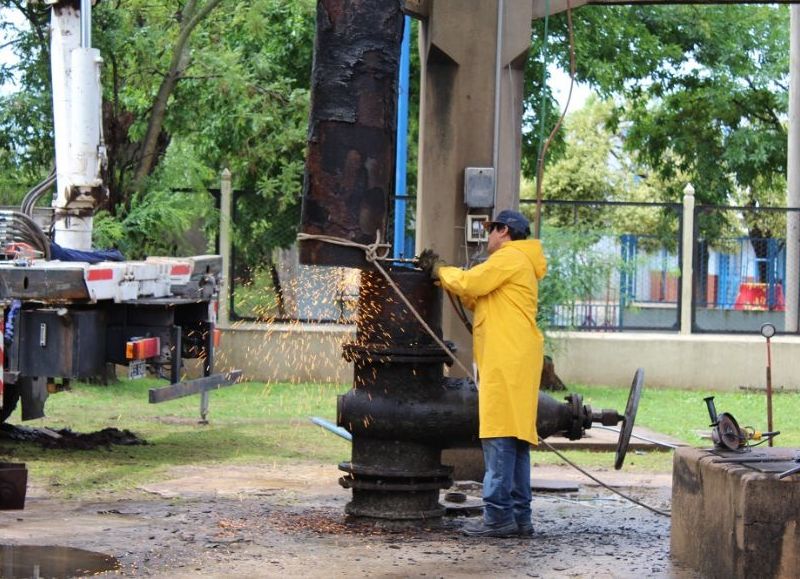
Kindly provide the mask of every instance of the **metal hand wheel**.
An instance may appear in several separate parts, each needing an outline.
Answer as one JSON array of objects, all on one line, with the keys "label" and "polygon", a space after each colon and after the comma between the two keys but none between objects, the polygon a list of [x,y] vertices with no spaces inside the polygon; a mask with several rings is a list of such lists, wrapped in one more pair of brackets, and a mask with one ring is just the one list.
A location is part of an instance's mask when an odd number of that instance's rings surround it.
[{"label": "metal hand wheel", "polygon": [[640,367],[635,373],[630,390],[628,399],[623,419],[623,424],[620,431],[615,457],[615,469],[619,470],[622,468],[627,452],[644,383],[644,370]]}]

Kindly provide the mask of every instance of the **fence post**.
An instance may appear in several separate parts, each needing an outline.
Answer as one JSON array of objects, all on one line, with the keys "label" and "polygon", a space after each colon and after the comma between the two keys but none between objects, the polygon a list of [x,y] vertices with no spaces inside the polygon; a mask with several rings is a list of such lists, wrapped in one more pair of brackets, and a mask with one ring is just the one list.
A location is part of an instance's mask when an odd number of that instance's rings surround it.
[{"label": "fence post", "polygon": [[692,297],[694,242],[694,226],[695,190],[690,182],[684,189],[682,224],[682,251],[681,274],[681,292],[680,333],[685,335],[692,334]]},{"label": "fence post", "polygon": [[[787,188],[787,208],[800,208],[800,37],[800,7],[793,5],[790,9],[790,77],[788,115]],[[786,301],[784,331],[788,333],[798,333],[798,310],[800,310],[800,212],[790,210],[787,215],[785,285],[785,297]]]},{"label": "fence post", "polygon": [[220,198],[220,210],[219,237],[220,253],[222,257],[222,278],[220,294],[220,302],[218,326],[227,329],[230,325],[230,278],[231,235],[232,197],[232,174],[226,167],[221,173]]}]

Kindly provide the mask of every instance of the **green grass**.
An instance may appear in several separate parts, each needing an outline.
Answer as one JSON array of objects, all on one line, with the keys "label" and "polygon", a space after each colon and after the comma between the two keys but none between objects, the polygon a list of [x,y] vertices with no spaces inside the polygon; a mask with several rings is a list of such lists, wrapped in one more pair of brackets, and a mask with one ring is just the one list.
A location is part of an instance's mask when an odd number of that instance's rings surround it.
[{"label": "green grass", "polygon": [[[111,426],[131,430],[151,444],[89,451],[44,450],[37,443],[0,441],[0,457],[28,464],[32,482],[60,496],[86,498],[123,495],[141,484],[164,479],[172,466],[236,464],[274,465],[302,461],[336,464],[349,456],[349,443],[309,422],[308,416],[320,416],[335,421],[336,395],[349,389],[347,385],[246,383],[211,393],[210,425],[199,425],[199,397],[192,397],[156,405],[147,404],[147,389],[163,381],[123,381],[114,386],[76,385],[72,391],[54,395],[47,401],[47,419],[31,421],[28,425],[88,432]],[[636,423],[696,446],[708,446],[710,442],[699,437],[696,431],[708,431],[708,414],[703,400],[710,392],[644,388]],[[766,430],[766,403],[764,394],[734,392],[715,394],[718,410],[732,413],[741,425]],[[800,446],[800,430],[795,419],[800,413],[800,394],[778,393],[774,396],[775,425],[783,433],[776,439],[779,446]],[[585,403],[597,408],[624,409],[628,394],[627,388],[576,386],[571,389],[582,394]],[[671,452],[653,452],[644,454],[629,453],[624,470],[638,472],[670,472]],[[613,453],[569,452],[566,456],[583,466],[613,468]],[[536,452],[533,457],[534,464],[559,464],[562,460],[548,452]],[[18,412],[10,420],[16,423],[19,419]]]},{"label": "green grass", "polygon": [[[184,465],[244,464],[279,464],[294,461],[330,462],[334,469],[336,463],[349,457],[349,443],[311,423],[308,416],[320,416],[335,421],[336,395],[347,390],[348,386],[313,384],[274,384],[246,383],[211,393],[209,425],[199,425],[199,395],[151,406],[147,401],[147,388],[165,383],[152,380],[124,381],[112,386],[76,384],[73,390],[51,396],[46,406],[47,418],[24,423],[30,426],[44,426],[54,429],[67,427],[78,432],[88,432],[110,427],[131,430],[151,444],[143,446],[118,446],[90,451],[64,450],[45,450],[35,443],[0,440],[0,455],[9,460],[28,463],[31,479],[62,496],[86,498],[98,494],[123,492],[147,482],[163,479],[170,467]],[[18,411],[9,420],[18,424]]]}]

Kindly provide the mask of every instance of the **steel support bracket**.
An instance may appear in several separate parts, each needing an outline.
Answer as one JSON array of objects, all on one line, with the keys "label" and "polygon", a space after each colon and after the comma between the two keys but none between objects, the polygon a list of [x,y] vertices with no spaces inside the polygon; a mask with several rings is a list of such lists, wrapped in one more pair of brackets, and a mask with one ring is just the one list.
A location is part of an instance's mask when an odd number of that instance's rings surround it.
[{"label": "steel support bracket", "polygon": [[164,387],[158,388],[153,388],[149,390],[149,402],[153,404],[163,402],[196,394],[207,392],[236,384],[242,377],[242,370],[234,370],[230,372],[211,375],[188,381],[174,383]]}]

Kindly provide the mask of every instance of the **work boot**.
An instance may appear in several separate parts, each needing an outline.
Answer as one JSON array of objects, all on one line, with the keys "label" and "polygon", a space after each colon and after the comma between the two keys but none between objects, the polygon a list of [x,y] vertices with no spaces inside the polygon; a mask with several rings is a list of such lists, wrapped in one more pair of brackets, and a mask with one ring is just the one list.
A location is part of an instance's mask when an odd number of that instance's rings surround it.
[{"label": "work boot", "polygon": [[534,532],[534,528],[532,523],[528,522],[529,523],[522,523],[518,525],[518,536],[529,538],[533,536]]},{"label": "work boot", "polygon": [[477,537],[510,537],[518,535],[518,527],[516,523],[512,521],[501,525],[489,525],[482,520],[468,523],[462,528],[462,533],[468,536]]}]

